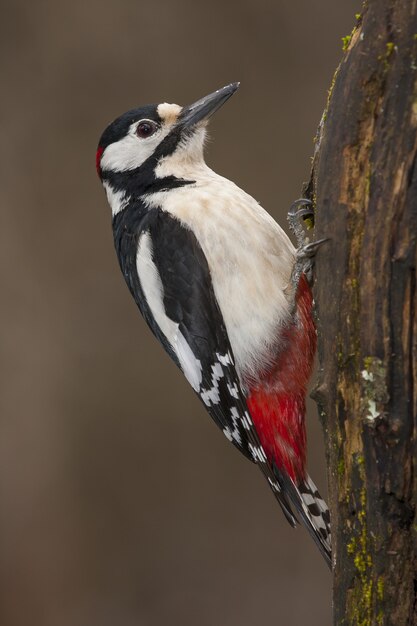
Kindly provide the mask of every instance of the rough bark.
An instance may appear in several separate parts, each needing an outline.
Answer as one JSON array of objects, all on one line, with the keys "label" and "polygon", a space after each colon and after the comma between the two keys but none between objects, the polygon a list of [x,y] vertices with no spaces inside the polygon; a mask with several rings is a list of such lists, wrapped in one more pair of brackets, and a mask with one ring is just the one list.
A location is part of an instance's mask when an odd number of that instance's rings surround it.
[{"label": "rough bark", "polygon": [[324,425],[328,462],[334,557],[334,624],[348,626],[395,625],[417,625],[416,474],[417,354],[416,273],[417,189],[417,0],[368,0],[350,38],[345,38],[346,53],[335,75],[317,137],[311,181],[306,191],[314,200],[316,208],[315,238],[330,237],[317,253],[315,294],[319,340],[320,375],[315,393]]}]

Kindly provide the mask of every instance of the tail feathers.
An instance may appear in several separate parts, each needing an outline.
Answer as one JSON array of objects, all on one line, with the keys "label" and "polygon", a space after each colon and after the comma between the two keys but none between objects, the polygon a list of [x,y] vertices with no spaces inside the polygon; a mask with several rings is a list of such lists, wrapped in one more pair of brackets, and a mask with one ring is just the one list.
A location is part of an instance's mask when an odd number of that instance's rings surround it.
[{"label": "tail feathers", "polygon": [[[291,526],[295,528],[299,522],[292,509],[291,505],[285,492],[282,487],[281,482],[279,477],[277,475],[278,481],[272,481],[269,477],[268,479],[270,486],[276,497],[278,502],[280,505],[285,517]],[[275,467],[274,472],[275,474]]]},{"label": "tail feathers", "polygon": [[[297,486],[293,480],[288,476],[274,467],[274,471],[277,477],[278,483],[283,487],[282,491],[285,493],[315,542],[319,548],[329,567],[331,567],[331,540],[330,517],[329,510],[325,502],[321,497],[315,485],[309,476],[308,476]],[[278,495],[283,496],[282,492]],[[289,520],[292,526],[294,524]]]},{"label": "tail feathers", "polygon": [[331,538],[330,515],[326,502],[323,500],[311,478],[307,475],[306,479],[297,487],[294,486],[300,496],[303,513],[300,513],[304,520],[309,531],[313,537],[330,567],[331,567]]}]

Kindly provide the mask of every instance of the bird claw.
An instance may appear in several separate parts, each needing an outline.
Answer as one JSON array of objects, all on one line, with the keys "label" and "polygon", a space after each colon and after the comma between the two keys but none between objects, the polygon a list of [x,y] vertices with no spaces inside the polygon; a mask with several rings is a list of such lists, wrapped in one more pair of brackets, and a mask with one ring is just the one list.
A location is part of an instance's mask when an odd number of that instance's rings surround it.
[{"label": "bird claw", "polygon": [[294,233],[299,248],[306,244],[306,237],[304,229],[301,223],[301,218],[306,219],[314,216],[313,204],[308,198],[300,198],[292,203],[287,215],[287,219],[289,223],[290,230]]},{"label": "bird claw", "polygon": [[288,212],[288,218],[287,216],[288,221],[297,220],[301,218],[308,217],[313,217],[315,212],[311,209],[307,208],[301,208],[294,212]]},{"label": "bird claw", "polygon": [[[312,207],[313,205],[312,201],[306,198],[301,198],[293,202],[288,212],[288,219],[290,220],[295,217],[298,218],[305,215],[314,215],[314,211]],[[310,207],[312,208],[304,208],[296,210],[298,206]]]},{"label": "bird claw", "polygon": [[301,218],[307,219],[309,217],[314,217],[313,203],[308,198],[301,198],[293,202],[288,213],[287,217],[291,231],[294,233],[298,245],[296,253],[296,258],[291,278],[293,284],[297,289],[301,275],[304,274],[309,282],[312,283],[312,269],[316,253],[319,247],[329,239],[325,238],[316,241],[310,242],[301,223]]},{"label": "bird claw", "polygon": [[305,275],[309,284],[312,285],[312,271],[314,263],[314,259],[317,251],[321,245],[329,240],[329,238],[325,238],[315,241],[306,243],[298,248],[296,252],[296,258],[291,277],[291,281],[295,288],[297,289],[301,275]]},{"label": "bird claw", "polygon": [[313,259],[318,249],[321,245],[329,240],[329,238],[322,238],[322,239],[307,243],[299,248],[298,248],[296,253],[297,259]]}]

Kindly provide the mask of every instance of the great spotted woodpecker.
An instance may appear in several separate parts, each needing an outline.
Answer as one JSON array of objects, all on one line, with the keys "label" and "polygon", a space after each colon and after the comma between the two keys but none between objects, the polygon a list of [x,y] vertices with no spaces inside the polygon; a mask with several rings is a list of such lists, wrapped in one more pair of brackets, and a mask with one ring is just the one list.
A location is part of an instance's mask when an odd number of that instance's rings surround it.
[{"label": "great spotted woodpecker", "polygon": [[310,254],[297,252],[285,232],[256,201],[230,181],[213,172],[204,161],[203,150],[208,118],[238,89],[235,82],[185,107],[165,103],[145,106],[125,113],[108,126],[102,135],[98,146],[96,164],[112,210],[115,247],[122,272],[133,297],[151,330],[181,370],[224,435],[249,459],[260,467],[291,526],[295,526],[298,513],[329,564],[331,559],[329,510],[306,471],[305,397],[316,345],[316,335],[312,314],[312,297],[303,260]]}]

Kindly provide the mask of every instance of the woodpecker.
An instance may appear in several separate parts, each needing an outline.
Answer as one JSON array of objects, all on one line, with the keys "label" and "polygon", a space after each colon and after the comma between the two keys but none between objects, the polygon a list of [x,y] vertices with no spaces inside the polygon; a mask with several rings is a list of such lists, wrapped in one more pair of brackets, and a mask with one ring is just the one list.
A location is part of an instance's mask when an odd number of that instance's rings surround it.
[{"label": "woodpecker", "polygon": [[111,208],[115,248],[125,281],[141,313],[153,333],[183,373],[214,421],[228,439],[250,460],[259,466],[290,524],[294,527],[299,519],[304,523],[329,565],[331,561],[330,523],[328,508],[306,470],[305,396],[316,347],[316,334],[312,313],[313,301],[308,279],[309,258],[314,254],[315,244],[301,246],[300,228],[294,224],[305,209],[291,213],[292,224],[300,246],[297,250],[283,230],[253,198],[227,179],[217,174],[206,165],[203,152],[208,120],[235,92],[240,83],[232,83],[186,107],[165,103],[144,106],[124,113],[105,129],[98,144],[96,166]]}]

